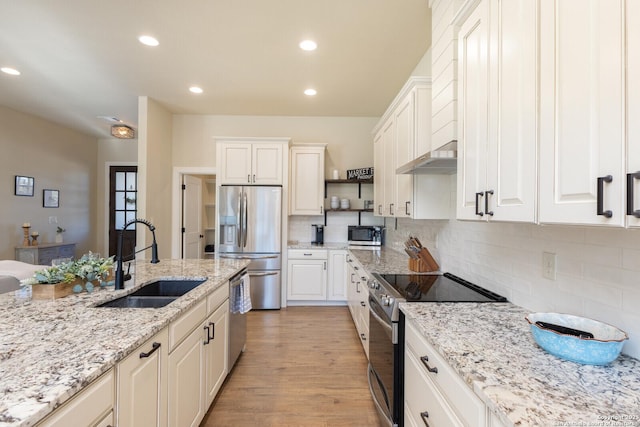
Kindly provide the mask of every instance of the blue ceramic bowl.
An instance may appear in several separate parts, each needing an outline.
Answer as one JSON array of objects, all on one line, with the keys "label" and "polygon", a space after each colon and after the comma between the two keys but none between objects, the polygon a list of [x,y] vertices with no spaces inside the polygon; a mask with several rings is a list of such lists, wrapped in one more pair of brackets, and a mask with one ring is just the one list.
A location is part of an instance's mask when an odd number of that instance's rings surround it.
[{"label": "blue ceramic bowl", "polygon": [[[619,356],[625,341],[629,338],[626,333],[616,327],[591,319],[566,314],[554,313],[533,313],[524,317],[529,323],[532,334],[537,344],[549,353],[561,358],[582,364],[597,365],[605,365],[613,361]],[[535,324],[539,321],[592,333],[594,338],[583,338],[573,335],[566,334],[543,328]]]}]

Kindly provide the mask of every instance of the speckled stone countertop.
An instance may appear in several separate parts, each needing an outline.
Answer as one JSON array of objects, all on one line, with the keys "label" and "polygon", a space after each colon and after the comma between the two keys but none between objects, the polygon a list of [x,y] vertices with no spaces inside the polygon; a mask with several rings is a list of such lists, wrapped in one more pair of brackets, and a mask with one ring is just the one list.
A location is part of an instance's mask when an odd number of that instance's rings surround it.
[{"label": "speckled stone countertop", "polygon": [[[32,300],[30,286],[18,291],[0,295],[0,426],[28,426],[33,425],[88,384],[113,367],[131,352],[218,287],[226,285],[233,274],[247,265],[249,261],[208,259],[204,260],[161,260],[159,264],[137,263],[133,280],[126,282],[126,289],[116,291],[112,288],[74,295],[52,301]],[[131,308],[95,308],[96,305],[127,294],[156,278],[209,278],[206,282],[165,307],[153,309]]]},{"label": "speckled stone countertop", "polygon": [[344,250],[348,249],[348,243],[344,242],[326,242],[323,244],[315,244],[310,242],[292,241],[288,241],[288,249],[314,249],[337,250]]},{"label": "speckled stone countertop", "polygon": [[529,325],[523,317],[530,312],[510,303],[461,304],[445,303],[401,303],[400,308],[435,348],[476,393],[499,417],[508,426],[640,426],[640,361],[623,355],[607,366],[583,365],[557,358],[537,346],[529,330]]},{"label": "speckled stone countertop", "polygon": [[[379,250],[369,250],[349,249],[353,255],[369,273],[374,272],[382,274],[404,274],[406,273],[417,274],[409,269],[408,263],[409,257],[405,253],[401,253],[397,251],[383,247]],[[431,272],[429,273],[417,273],[420,274],[437,274],[437,272]]]}]

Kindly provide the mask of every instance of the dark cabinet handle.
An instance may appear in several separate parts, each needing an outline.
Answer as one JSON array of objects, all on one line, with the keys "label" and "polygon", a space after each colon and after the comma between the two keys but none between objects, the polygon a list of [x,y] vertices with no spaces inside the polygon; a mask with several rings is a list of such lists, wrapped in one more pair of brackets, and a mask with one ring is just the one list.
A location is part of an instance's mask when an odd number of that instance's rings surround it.
[{"label": "dark cabinet handle", "polygon": [[205,340],[204,345],[206,345],[210,343],[211,339],[210,335],[210,331],[209,326],[204,326],[204,328],[203,328],[206,332],[206,342]]},{"label": "dark cabinet handle", "polygon": [[251,181],[250,174],[248,174],[247,178],[247,182],[250,183],[251,183]]},{"label": "dark cabinet handle", "polygon": [[324,207],[320,206],[320,213],[322,216],[323,212],[323,208]]},{"label": "dark cabinet handle", "polygon": [[477,192],[475,195],[475,215],[477,215],[482,217],[484,214],[484,213],[479,211],[479,198],[483,196],[485,194],[482,192]]},{"label": "dark cabinet handle", "polygon": [[382,205],[380,205],[382,204],[378,205],[378,214],[381,215],[382,215]]},{"label": "dark cabinet handle", "polygon": [[611,210],[604,210],[604,183],[612,183],[613,178],[610,174],[606,176],[597,178],[597,215],[601,215],[607,218],[612,218],[613,214]]},{"label": "dark cabinet handle", "polygon": [[139,356],[139,358],[147,358],[161,347],[161,343],[155,342],[153,342],[152,347],[152,349],[148,352],[141,352]]},{"label": "dark cabinet handle", "polygon": [[366,341],[366,337],[364,333],[361,333],[360,336],[362,341]]},{"label": "dark cabinet handle", "polygon": [[427,411],[424,411],[420,413],[420,416],[426,427],[430,427],[427,418],[428,420],[429,415]]},{"label": "dark cabinet handle", "polygon": [[631,215],[637,218],[640,218],[640,210],[634,210],[634,186],[635,180],[640,180],[640,171],[636,172],[627,174],[627,215]]},{"label": "dark cabinet handle", "polygon": [[389,206],[389,214],[392,215],[393,215],[393,209],[394,205],[392,202]]},{"label": "dark cabinet handle", "polygon": [[360,302],[360,303],[362,307],[366,307],[366,303],[363,301]]},{"label": "dark cabinet handle", "polygon": [[491,190],[487,190],[489,191],[485,191],[484,197],[485,197],[484,205],[485,207],[485,213],[490,216],[492,216],[494,215],[494,211],[489,211],[488,203],[489,205],[489,195],[493,195],[495,191]]},{"label": "dark cabinet handle", "polygon": [[411,203],[410,201],[406,201],[405,204],[405,212],[406,216],[410,216],[409,207],[410,203]]},{"label": "dark cabinet handle", "polygon": [[214,340],[215,338],[215,323],[211,322],[209,322],[209,326],[211,326],[211,337],[210,335],[209,340]]},{"label": "dark cabinet handle", "polygon": [[427,363],[429,359],[428,356],[422,356],[421,358],[420,356],[421,363],[422,362],[429,372],[436,374],[438,373],[438,368],[436,367],[430,367],[428,363]]}]

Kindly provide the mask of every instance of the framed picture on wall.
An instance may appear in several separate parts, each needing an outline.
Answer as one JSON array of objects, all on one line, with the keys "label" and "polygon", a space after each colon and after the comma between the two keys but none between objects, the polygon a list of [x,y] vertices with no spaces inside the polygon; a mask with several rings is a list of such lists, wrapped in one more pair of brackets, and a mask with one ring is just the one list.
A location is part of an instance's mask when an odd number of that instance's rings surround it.
[{"label": "framed picture on wall", "polygon": [[15,196],[34,196],[34,178],[25,176],[15,176]]},{"label": "framed picture on wall", "polygon": [[43,189],[43,207],[48,208],[59,208],[59,190],[47,189]]}]

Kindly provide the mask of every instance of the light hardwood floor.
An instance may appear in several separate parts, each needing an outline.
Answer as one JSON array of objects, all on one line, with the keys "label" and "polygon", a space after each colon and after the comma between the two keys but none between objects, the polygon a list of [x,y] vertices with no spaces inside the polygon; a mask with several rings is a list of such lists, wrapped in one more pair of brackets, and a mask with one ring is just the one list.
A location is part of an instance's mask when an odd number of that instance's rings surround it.
[{"label": "light hardwood floor", "polygon": [[358,338],[347,307],[289,307],[278,311],[251,311],[248,315],[248,333],[246,351],[242,354],[201,425],[206,427],[235,426],[303,426],[308,427],[351,426],[380,426],[374,405],[371,399],[367,382],[367,359]]}]

